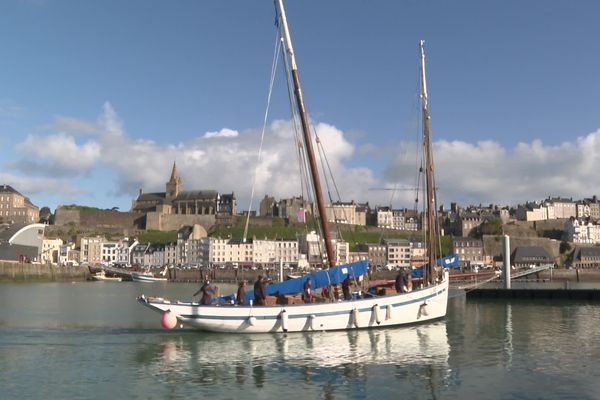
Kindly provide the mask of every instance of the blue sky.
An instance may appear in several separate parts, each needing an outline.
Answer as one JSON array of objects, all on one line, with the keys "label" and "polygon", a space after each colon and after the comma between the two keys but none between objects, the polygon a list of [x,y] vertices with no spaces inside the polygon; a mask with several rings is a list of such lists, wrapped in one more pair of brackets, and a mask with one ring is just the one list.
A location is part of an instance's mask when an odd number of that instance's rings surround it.
[{"label": "blue sky", "polygon": [[[556,195],[580,198],[598,194],[600,162],[600,54],[598,50],[600,3],[593,1],[287,1],[286,6],[309,113],[327,148],[343,198],[411,208],[413,194],[370,191],[366,188],[413,184],[417,132],[418,40],[425,39],[437,178],[442,202],[514,204]],[[175,159],[186,189],[214,189],[237,194],[242,210],[247,206],[265,108],[275,37],[273,1],[127,1],[5,0],[0,6],[0,181],[13,185],[40,207],[74,203],[127,210],[141,186],[146,191],[162,191]],[[281,70],[274,91],[266,148],[258,177],[258,195],[290,196],[300,194],[300,185],[289,176],[296,173],[286,91]]]}]

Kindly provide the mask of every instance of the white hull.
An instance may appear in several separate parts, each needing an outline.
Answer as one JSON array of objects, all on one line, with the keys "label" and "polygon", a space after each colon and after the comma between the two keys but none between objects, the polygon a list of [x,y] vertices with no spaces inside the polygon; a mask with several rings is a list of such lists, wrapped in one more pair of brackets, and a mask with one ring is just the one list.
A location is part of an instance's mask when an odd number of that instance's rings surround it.
[{"label": "white hull", "polygon": [[118,277],[110,277],[94,275],[92,277],[93,280],[98,281],[108,281],[121,282],[122,280],[122,278]]},{"label": "white hull", "polygon": [[448,295],[448,275],[446,271],[443,281],[433,286],[407,293],[340,302],[287,305],[263,306],[254,307],[250,306],[217,305],[203,306],[196,303],[170,301],[159,298],[146,298],[142,295],[139,299],[141,303],[154,310],[161,313],[171,312],[177,317],[178,323],[201,330],[219,332],[242,333],[293,332],[347,330],[404,325],[418,323],[441,318],[446,315]]},{"label": "white hull", "polygon": [[166,282],[168,278],[157,278],[150,274],[136,273],[135,272],[131,274],[132,280],[136,282],[148,282],[146,283],[155,282]]},{"label": "white hull", "polygon": [[111,281],[118,282],[122,281],[122,277],[112,276],[106,276],[105,272],[103,271],[102,271],[95,274],[91,275],[91,279],[97,281]]}]

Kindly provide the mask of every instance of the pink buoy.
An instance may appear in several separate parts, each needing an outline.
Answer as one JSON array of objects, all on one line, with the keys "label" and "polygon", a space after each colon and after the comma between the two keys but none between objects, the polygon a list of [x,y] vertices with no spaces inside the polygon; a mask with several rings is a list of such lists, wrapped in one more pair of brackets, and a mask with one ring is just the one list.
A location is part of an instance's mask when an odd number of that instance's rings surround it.
[{"label": "pink buoy", "polygon": [[177,318],[175,314],[169,311],[168,311],[164,313],[163,314],[161,318],[161,324],[163,328],[168,329],[172,329],[176,327],[177,325]]}]

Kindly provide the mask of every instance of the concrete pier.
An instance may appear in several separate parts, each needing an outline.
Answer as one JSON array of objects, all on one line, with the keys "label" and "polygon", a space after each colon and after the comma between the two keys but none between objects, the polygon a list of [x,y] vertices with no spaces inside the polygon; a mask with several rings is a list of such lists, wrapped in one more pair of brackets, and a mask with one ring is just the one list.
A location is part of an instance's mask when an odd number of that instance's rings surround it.
[{"label": "concrete pier", "polygon": [[587,300],[600,301],[600,289],[572,289],[568,288],[560,289],[475,289],[466,293],[467,298],[478,299],[551,299],[574,300]]}]

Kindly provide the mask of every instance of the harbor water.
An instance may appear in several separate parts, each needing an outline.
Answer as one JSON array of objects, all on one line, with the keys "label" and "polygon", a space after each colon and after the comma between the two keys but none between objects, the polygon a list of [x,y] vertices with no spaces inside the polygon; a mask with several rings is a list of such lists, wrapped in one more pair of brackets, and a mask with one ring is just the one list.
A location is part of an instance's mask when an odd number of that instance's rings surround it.
[{"label": "harbor water", "polygon": [[[136,297],[141,294],[188,300],[199,284],[112,282],[1,284],[0,290],[0,395],[2,399],[42,398],[47,399],[104,399],[108,398],[173,399],[207,398],[222,399],[344,399],[348,398],[481,399],[600,399],[600,304],[594,302],[509,300],[467,300],[464,295],[452,294],[446,319],[432,323],[401,328],[298,334],[229,335],[198,332],[185,329],[165,330],[160,327],[159,315],[136,303]],[[231,291],[234,287],[223,285],[221,292]]]}]

